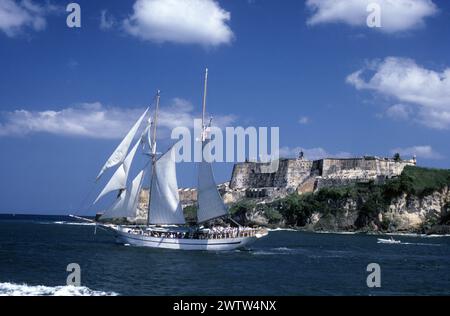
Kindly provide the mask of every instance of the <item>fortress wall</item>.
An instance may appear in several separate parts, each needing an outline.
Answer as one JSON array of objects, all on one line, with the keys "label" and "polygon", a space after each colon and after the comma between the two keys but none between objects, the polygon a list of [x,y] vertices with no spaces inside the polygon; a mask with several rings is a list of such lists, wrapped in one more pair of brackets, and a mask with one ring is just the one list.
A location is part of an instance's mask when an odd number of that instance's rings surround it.
[{"label": "fortress wall", "polygon": [[262,168],[268,164],[256,163],[252,162],[236,164],[233,170],[230,186],[231,189],[261,188],[268,187],[296,187],[309,177],[314,163],[313,161],[302,160],[298,159],[280,159],[278,169],[275,173],[263,173]]},{"label": "fortress wall", "polygon": [[287,159],[280,159],[278,168],[277,172],[273,174],[273,178],[274,178],[272,187],[286,187],[288,183],[287,174],[288,176],[289,168],[289,160]]},{"label": "fortress wall", "polygon": [[415,160],[409,160],[397,161],[388,158],[364,157],[365,158],[349,159],[323,159],[323,165],[322,176],[317,179],[317,189],[325,187],[330,187],[343,186],[358,182],[364,182],[373,181],[376,183],[382,183],[388,178],[399,176],[407,165],[416,165]]},{"label": "fortress wall", "polygon": [[187,188],[185,189],[179,189],[178,191],[180,199],[183,205],[194,204],[197,200],[197,190],[192,188]]},{"label": "fortress wall", "polygon": [[233,169],[232,176],[230,183],[230,188],[235,189],[240,189],[248,187],[252,184],[250,179],[252,170],[256,168],[256,164],[254,163],[239,163],[234,165]]},{"label": "fortress wall", "polygon": [[293,160],[287,160],[286,183],[287,187],[297,188],[301,184],[307,179],[309,178],[313,170],[313,166],[314,162],[312,161],[303,160],[299,159]]},{"label": "fortress wall", "polygon": [[276,173],[263,173],[261,168],[268,165],[254,162],[240,163],[235,165],[233,169],[232,178],[230,184],[230,189],[235,189],[258,188],[267,187],[286,186],[286,173],[288,169],[287,160],[280,160],[279,168]]},{"label": "fortress wall", "polygon": [[406,165],[415,165],[414,161],[396,161],[391,159],[372,157],[363,157],[365,158],[341,159],[323,159],[322,164],[322,176],[325,177],[341,173],[344,171],[350,171],[352,170],[364,173],[366,172],[373,173],[380,176],[391,177],[400,175]]},{"label": "fortress wall", "polygon": [[416,164],[414,160],[410,160],[396,161],[389,159],[391,160],[380,160],[379,163],[379,169],[381,174],[383,175],[387,175],[388,177],[397,176],[401,174],[403,170],[406,166],[415,166]]},{"label": "fortress wall", "polygon": [[[381,182],[388,178],[399,176],[406,165],[416,165],[415,160],[408,160],[396,161],[390,158],[368,157],[361,158],[348,158],[344,159],[334,158],[329,158],[320,160],[312,161],[301,159],[280,159],[279,167],[276,173],[263,173],[261,169],[268,165],[252,162],[243,163],[235,165],[230,185],[231,190],[239,190],[265,188],[283,188],[287,189],[292,188],[297,189],[307,182],[312,178],[317,180],[316,189],[323,187],[346,185],[357,182],[363,182],[374,181]],[[314,184],[312,179],[304,189],[309,191]]]},{"label": "fortress wall", "polygon": [[332,174],[338,173],[344,170],[377,170],[377,161],[374,159],[355,158],[353,159],[323,159],[322,164],[322,176],[325,177]]},{"label": "fortress wall", "polygon": [[323,188],[330,187],[334,187],[347,186],[356,183],[362,183],[372,181],[375,183],[380,184],[384,182],[385,178],[386,177],[373,175],[374,176],[365,176],[343,177],[337,177],[323,178],[319,177],[316,182],[316,190]]}]

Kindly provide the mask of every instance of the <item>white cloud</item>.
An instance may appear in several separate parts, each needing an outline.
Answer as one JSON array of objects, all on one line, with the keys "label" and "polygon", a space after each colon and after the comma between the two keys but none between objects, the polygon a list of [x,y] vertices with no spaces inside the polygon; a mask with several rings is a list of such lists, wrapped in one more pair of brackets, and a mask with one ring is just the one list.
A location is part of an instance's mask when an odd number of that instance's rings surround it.
[{"label": "white cloud", "polygon": [[[63,136],[72,136],[103,139],[119,139],[123,137],[142,113],[144,108],[136,109],[130,109],[115,107],[107,107],[98,102],[93,103],[85,103],[60,110],[34,111],[20,110],[4,113],[0,125],[0,136],[23,136],[36,133],[45,133]],[[163,106],[159,114],[159,128],[158,133],[160,137],[170,135],[169,131],[175,127],[180,126],[193,127],[193,120],[201,116],[193,111],[193,106],[188,101],[178,98],[174,98],[169,106]],[[230,114],[225,116],[219,116],[214,120],[216,126],[223,127],[233,122],[236,118]]]},{"label": "white cloud", "polygon": [[425,145],[427,146],[416,146],[404,148],[396,148],[391,150],[392,155],[393,154],[398,153],[402,156],[409,156],[407,157],[415,156],[419,158],[430,159],[442,159],[443,157],[442,155],[435,151],[434,150],[431,146]]},{"label": "white cloud", "polygon": [[307,0],[306,5],[308,9],[312,12],[312,16],[306,21],[310,25],[315,25],[323,23],[344,23],[352,26],[367,27],[367,18],[370,13],[366,10],[368,5],[374,3],[379,4],[381,9],[381,26],[380,30],[388,33],[401,32],[421,27],[425,25],[425,19],[436,14],[438,10],[437,6],[430,0]]},{"label": "white cloud", "polygon": [[450,128],[450,68],[446,68],[440,72],[424,68],[411,59],[393,57],[389,57],[382,61],[375,61],[370,63],[364,68],[353,73],[347,77],[347,82],[359,90],[371,90],[382,96],[407,104],[392,109],[397,114],[404,109],[402,116],[406,116],[406,109],[407,105],[414,106],[417,110],[415,114],[409,109],[408,116],[414,116],[413,119],[431,128],[442,129],[446,129]]},{"label": "white cloud", "polygon": [[310,121],[309,117],[305,116],[303,116],[299,118],[298,123],[304,125],[308,124]]},{"label": "white cloud", "polygon": [[410,106],[403,104],[395,104],[387,109],[386,111],[386,115],[390,118],[397,120],[407,120],[409,119],[412,112]]},{"label": "white cloud", "polygon": [[0,0],[0,31],[3,31],[8,37],[13,37],[21,33],[25,28],[29,28],[35,31],[40,31],[46,28],[46,21],[45,17],[48,12],[55,8],[49,5],[41,6],[30,0],[15,1],[11,0]]},{"label": "white cloud", "polygon": [[128,33],[141,39],[162,43],[167,42],[187,44],[200,44],[206,46],[215,46],[230,43],[233,38],[233,33],[227,23],[231,17],[230,13],[221,8],[219,4],[214,0],[137,0],[133,7],[134,12],[129,18],[124,21],[124,28]]},{"label": "white cloud", "polygon": [[299,157],[300,152],[303,152],[306,159],[312,160],[316,160],[326,158],[349,158],[353,156],[351,153],[345,152],[342,151],[334,154],[328,152],[324,149],[320,147],[305,149],[307,148],[297,147],[292,148],[290,147],[280,147],[280,157],[285,158]]},{"label": "white cloud", "polygon": [[4,114],[4,119],[0,126],[0,136],[17,135],[26,135],[36,133],[47,133],[65,136],[79,136],[95,138],[119,138],[123,136],[143,110],[134,110],[103,107],[101,103],[86,103],[77,106],[55,111],[51,110],[37,112],[24,110],[19,110]]},{"label": "white cloud", "polygon": [[106,10],[102,10],[101,12],[100,21],[100,29],[103,30],[108,30],[114,27],[114,26],[116,22],[114,17]]}]

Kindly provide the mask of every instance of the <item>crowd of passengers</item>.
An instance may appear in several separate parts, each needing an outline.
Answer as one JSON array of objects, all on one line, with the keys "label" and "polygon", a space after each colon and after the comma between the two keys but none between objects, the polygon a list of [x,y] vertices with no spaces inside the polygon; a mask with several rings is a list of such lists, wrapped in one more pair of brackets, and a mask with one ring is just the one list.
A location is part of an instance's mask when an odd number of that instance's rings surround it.
[{"label": "crowd of passengers", "polygon": [[133,234],[159,238],[187,239],[221,239],[228,238],[247,237],[251,237],[256,235],[257,229],[252,228],[248,227],[230,227],[214,226],[207,229],[191,231],[187,232],[169,232],[150,230],[146,230],[138,228],[128,229],[127,232]]}]

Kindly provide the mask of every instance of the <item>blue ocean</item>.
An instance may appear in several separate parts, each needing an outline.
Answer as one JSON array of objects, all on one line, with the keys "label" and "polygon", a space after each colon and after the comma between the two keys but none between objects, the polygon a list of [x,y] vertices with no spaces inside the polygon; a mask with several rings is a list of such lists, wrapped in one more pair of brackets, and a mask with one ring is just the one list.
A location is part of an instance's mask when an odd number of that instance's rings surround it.
[{"label": "blue ocean", "polygon": [[[0,295],[199,295],[344,295],[450,295],[450,236],[424,236],[408,235],[394,236],[401,244],[383,244],[376,241],[380,236],[361,234],[310,233],[285,230],[274,230],[265,238],[252,245],[250,249],[228,252],[191,252],[128,247],[116,244],[111,234],[101,230],[94,234],[95,226],[77,222],[66,216],[48,216],[0,215]],[[70,263],[77,263],[81,269],[81,287],[66,286],[66,282],[69,272],[65,270]],[[380,288],[369,288],[366,281],[369,274],[367,267],[371,262],[380,265]]]}]

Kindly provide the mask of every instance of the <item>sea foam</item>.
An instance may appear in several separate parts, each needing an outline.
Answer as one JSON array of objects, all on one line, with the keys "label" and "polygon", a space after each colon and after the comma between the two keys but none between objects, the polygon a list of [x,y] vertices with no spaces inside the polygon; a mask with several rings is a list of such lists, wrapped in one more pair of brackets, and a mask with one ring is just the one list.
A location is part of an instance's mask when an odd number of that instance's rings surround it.
[{"label": "sea foam", "polygon": [[269,232],[284,231],[298,232],[299,230],[294,229],[290,228],[276,228],[272,229],[268,229]]},{"label": "sea foam", "polygon": [[95,223],[79,222],[71,222],[59,221],[55,221],[57,222],[53,222],[53,224],[71,225],[82,226],[93,226],[97,225]]},{"label": "sea foam", "polygon": [[120,294],[113,292],[96,291],[88,288],[89,287],[62,286],[57,286],[53,287],[40,285],[34,286],[24,284],[4,283],[0,283],[0,296],[116,296]]}]

